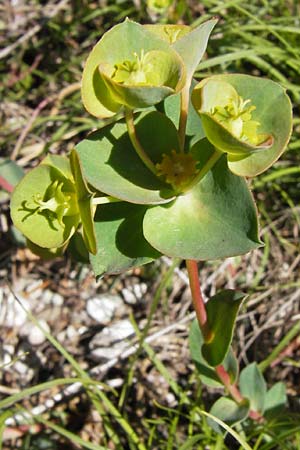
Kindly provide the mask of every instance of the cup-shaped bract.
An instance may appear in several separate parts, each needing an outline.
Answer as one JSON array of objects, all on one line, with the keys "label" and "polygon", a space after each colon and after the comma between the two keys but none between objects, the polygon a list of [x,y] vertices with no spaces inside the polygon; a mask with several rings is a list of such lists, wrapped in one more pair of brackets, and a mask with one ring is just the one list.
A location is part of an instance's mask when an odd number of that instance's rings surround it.
[{"label": "cup-shaped bract", "polygon": [[192,95],[192,102],[201,119],[208,140],[219,150],[228,154],[228,161],[230,169],[239,176],[254,176],[264,171],[276,161],[285,149],[291,133],[292,125],[292,112],[290,100],[281,86],[273,81],[252,76],[236,74],[237,75],[227,75],[213,76],[205,79],[195,86]]},{"label": "cup-shaped bract", "polygon": [[217,22],[218,19],[214,18],[202,23],[195,28],[184,25],[170,25],[168,24],[164,25],[160,24],[148,25],[144,25],[145,28],[158,36],[162,39],[168,42],[181,58],[185,66],[186,80],[186,86],[189,88],[194,73],[204,54],[205,53],[209,37]]},{"label": "cup-shaped bract", "polygon": [[189,33],[192,29],[189,25],[175,24],[147,24],[143,26],[144,28],[159,36],[162,39],[166,41],[170,44],[173,45],[176,41],[184,36]]},{"label": "cup-shaped bract", "polygon": [[68,159],[61,156],[48,156],[40,165],[29,172],[25,176],[16,187],[12,195],[10,207],[11,211],[11,216],[15,226],[34,244],[42,248],[53,249],[63,247],[74,233],[79,223],[80,219],[75,185]]},{"label": "cup-shaped bract", "polygon": [[168,96],[181,90],[185,82],[185,69],[182,59],[167,41],[152,33],[141,25],[127,19],[127,20],[107,31],[93,49],[86,62],[82,80],[82,97],[84,105],[91,114],[100,118],[112,117],[124,106],[132,109],[149,107],[158,103]]},{"label": "cup-shaped bract", "polygon": [[95,232],[93,219],[94,215],[94,208],[93,201],[94,193],[90,190],[84,177],[83,176],[82,169],[77,152],[73,149],[70,155],[70,162],[71,168],[75,183],[76,195],[79,213],[80,215],[80,220],[82,224],[82,229],[83,241],[87,249],[90,253],[95,254],[97,251]]}]

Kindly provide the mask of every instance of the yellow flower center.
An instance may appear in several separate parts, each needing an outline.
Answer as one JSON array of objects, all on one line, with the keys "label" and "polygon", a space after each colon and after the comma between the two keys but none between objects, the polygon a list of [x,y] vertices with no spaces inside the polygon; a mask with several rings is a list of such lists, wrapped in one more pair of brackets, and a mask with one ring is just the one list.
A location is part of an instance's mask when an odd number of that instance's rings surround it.
[{"label": "yellow flower center", "polygon": [[196,162],[193,157],[189,154],[178,153],[174,150],[172,150],[171,155],[163,154],[162,162],[155,165],[158,171],[158,175],[164,177],[166,182],[170,184],[177,190],[183,189],[195,176],[197,173]]},{"label": "yellow flower center", "polygon": [[232,98],[230,102],[224,106],[216,106],[211,110],[211,114],[229,131],[237,138],[255,145],[259,144],[259,137],[257,133],[257,129],[261,123],[257,121],[252,120],[252,112],[257,108],[253,105],[248,105],[252,100],[245,100],[236,94],[236,98]]},{"label": "yellow flower center", "polygon": [[52,216],[57,219],[60,225],[64,226],[63,220],[64,216],[68,216],[73,215],[78,213],[78,208],[75,193],[67,192],[63,192],[63,183],[56,180],[48,188],[44,198],[38,193],[33,196],[33,202],[37,207],[34,212],[42,213],[43,211],[47,211],[48,215]]},{"label": "yellow flower center", "polygon": [[130,85],[132,84],[137,85],[143,85],[148,83],[147,74],[152,71],[152,66],[147,57],[148,54],[142,50],[140,56],[136,52],[133,54],[134,58],[133,60],[127,60],[115,65],[114,68],[114,72],[111,78],[115,81],[119,83],[124,83]]}]

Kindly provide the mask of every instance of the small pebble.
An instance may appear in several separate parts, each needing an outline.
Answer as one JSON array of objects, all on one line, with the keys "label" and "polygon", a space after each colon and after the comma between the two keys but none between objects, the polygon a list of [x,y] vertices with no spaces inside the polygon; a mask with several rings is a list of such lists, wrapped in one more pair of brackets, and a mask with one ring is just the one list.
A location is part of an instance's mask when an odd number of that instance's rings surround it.
[{"label": "small pebble", "polygon": [[126,303],[133,305],[137,303],[137,299],[135,295],[132,291],[127,288],[125,288],[122,290],[122,294]]},{"label": "small pebble", "polygon": [[14,364],[14,368],[19,374],[24,375],[28,370],[28,366],[21,361],[20,360],[16,360]]},{"label": "small pebble", "polygon": [[6,368],[5,367],[7,366],[12,362],[15,350],[15,348],[13,345],[7,344],[3,344],[3,346],[1,350],[0,363],[0,367]]},{"label": "small pebble", "polygon": [[25,309],[25,311],[20,305],[12,293],[8,292],[7,296],[3,295],[0,300],[0,326],[11,328],[16,327],[21,327],[26,321],[27,317],[26,310],[29,310],[29,305],[27,300],[19,295],[18,297]]},{"label": "small pebble", "polygon": [[73,325],[69,325],[66,332],[67,338],[70,340],[74,339],[77,335],[78,337],[78,330],[76,330],[76,329]]},{"label": "small pebble", "polygon": [[[46,337],[42,330],[37,326],[36,325],[33,325],[26,327],[25,334],[23,330],[22,329],[23,334],[27,335],[28,341],[31,345],[35,346],[40,345],[46,341]],[[40,319],[39,323],[42,328],[47,332],[51,332],[49,326],[46,321]]]},{"label": "small pebble", "polygon": [[64,301],[63,297],[59,294],[58,293],[54,293],[51,298],[51,302],[53,305],[60,306],[62,305]]},{"label": "small pebble", "polygon": [[141,300],[146,293],[147,291],[147,284],[145,283],[141,283],[139,284],[135,284],[133,287],[133,291],[137,299]]},{"label": "small pebble", "polygon": [[125,343],[121,343],[116,346],[106,347],[98,347],[91,351],[91,357],[95,360],[97,361],[108,360],[119,357],[123,351],[127,346],[127,344]]},{"label": "small pebble", "polygon": [[109,347],[114,343],[122,341],[135,334],[134,328],[129,320],[125,319],[117,322],[108,327],[106,327],[100,332],[96,334],[90,342],[90,348],[93,349],[99,347]]},{"label": "small pebble", "polygon": [[120,312],[124,311],[124,304],[120,296],[114,295],[102,295],[96,297],[90,298],[87,302],[86,308],[88,315],[98,323],[105,325],[109,323],[115,314],[117,310],[120,315]]}]

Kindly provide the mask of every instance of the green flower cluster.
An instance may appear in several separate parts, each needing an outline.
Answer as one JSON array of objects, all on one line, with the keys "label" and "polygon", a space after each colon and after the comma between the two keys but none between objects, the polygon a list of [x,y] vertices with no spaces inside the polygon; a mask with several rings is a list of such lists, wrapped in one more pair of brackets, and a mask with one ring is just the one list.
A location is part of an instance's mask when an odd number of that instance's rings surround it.
[{"label": "green flower cluster", "polygon": [[93,133],[77,145],[69,159],[61,156],[48,156],[39,166],[28,173],[16,188],[11,200],[11,213],[14,223],[25,235],[35,249],[51,249],[52,254],[63,251],[71,240],[80,233],[87,249],[96,275],[124,270],[153,260],[162,254],[189,259],[215,259],[244,253],[260,245],[256,208],[244,178],[257,175],[274,163],[284,150],[291,133],[291,104],[283,88],[272,81],[251,76],[227,74],[209,77],[197,84],[192,78],[205,52],[209,37],[217,21],[213,19],[195,28],[181,25],[143,25],[127,20],[105,33],[87,58],[82,77],[82,100],[87,111],[94,116],[103,119],[115,117],[115,121]]}]

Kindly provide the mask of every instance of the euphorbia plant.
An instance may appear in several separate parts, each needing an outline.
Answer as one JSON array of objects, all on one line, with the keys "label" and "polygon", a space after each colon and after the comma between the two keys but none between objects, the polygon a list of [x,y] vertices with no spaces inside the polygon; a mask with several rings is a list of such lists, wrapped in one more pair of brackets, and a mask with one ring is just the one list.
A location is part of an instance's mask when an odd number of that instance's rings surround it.
[{"label": "euphorbia plant", "polygon": [[[251,365],[242,371],[239,387],[237,362],[230,346],[236,314],[245,295],[231,290],[221,291],[204,304],[198,279],[197,260],[210,260],[244,254],[262,245],[259,238],[257,211],[245,178],[256,176],[272,165],[284,150],[290,137],[292,120],[290,101],[282,87],[270,80],[246,75],[228,74],[209,77],[196,84],[193,75],[205,51],[209,36],[217,21],[213,18],[194,29],[181,25],[143,25],[127,20],[106,32],[89,55],[84,69],[82,83],[82,100],[88,112],[99,118],[109,118],[109,124],[94,132],[76,146],[69,157],[49,156],[36,168],[27,174],[16,188],[11,201],[12,218],[15,224],[26,236],[35,251],[49,255],[64,251],[72,240],[82,233],[82,244],[88,252],[96,276],[119,272],[150,262],[164,254],[186,260],[197,319],[191,329],[191,352],[203,381],[210,385],[224,385],[229,396],[220,398],[212,408],[212,412],[231,424],[249,416],[261,419],[268,401],[265,383],[256,366]],[[255,384],[259,389],[248,389]]]}]

